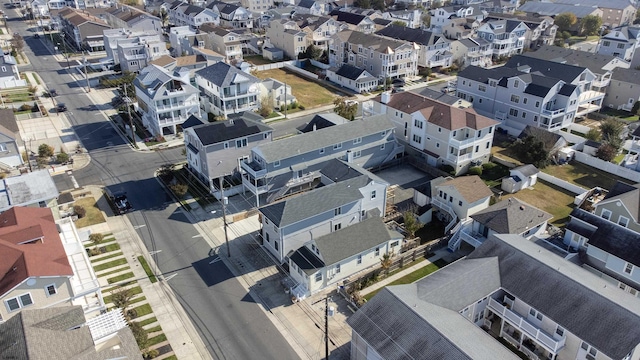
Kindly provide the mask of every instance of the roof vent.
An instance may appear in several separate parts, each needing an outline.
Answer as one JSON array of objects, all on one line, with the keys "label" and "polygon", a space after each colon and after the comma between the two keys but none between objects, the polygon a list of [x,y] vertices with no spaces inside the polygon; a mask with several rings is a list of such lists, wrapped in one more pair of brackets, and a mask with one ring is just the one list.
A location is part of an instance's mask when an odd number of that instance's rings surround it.
[{"label": "roof vent", "polygon": [[520,210],[524,211],[525,209],[525,208],[522,204],[520,207]]}]

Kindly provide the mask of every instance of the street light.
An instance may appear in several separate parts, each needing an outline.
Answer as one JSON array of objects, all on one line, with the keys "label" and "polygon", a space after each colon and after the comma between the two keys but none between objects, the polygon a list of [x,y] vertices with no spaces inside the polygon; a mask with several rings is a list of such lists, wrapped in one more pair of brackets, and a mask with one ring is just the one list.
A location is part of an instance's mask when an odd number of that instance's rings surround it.
[{"label": "street light", "polygon": [[67,51],[67,48],[65,38],[65,34],[66,33],[62,32],[60,34],[62,41],[64,50],[64,54],[66,58],[67,62],[67,68],[70,69],[69,55]]},{"label": "street light", "polygon": [[83,61],[85,78],[86,80],[87,92],[91,92],[90,81],[89,83],[87,68],[87,60],[85,55],[83,53],[83,57],[82,59]]}]

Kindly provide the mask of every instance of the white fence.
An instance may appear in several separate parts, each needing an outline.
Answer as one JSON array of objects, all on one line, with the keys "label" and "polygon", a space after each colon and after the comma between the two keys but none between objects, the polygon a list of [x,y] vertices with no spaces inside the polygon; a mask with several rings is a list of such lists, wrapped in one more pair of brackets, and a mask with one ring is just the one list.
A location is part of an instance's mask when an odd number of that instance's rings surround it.
[{"label": "white fence", "polygon": [[301,75],[308,78],[312,78],[317,80],[319,77],[315,74],[293,65],[285,64],[285,68]]},{"label": "white fence", "polygon": [[640,182],[640,172],[635,171],[600,159],[581,152],[574,152],[575,160],[585,164],[609,173],[635,182]]},{"label": "white fence", "polygon": [[569,126],[569,130],[577,132],[581,134],[587,134],[591,129],[590,127],[582,125],[575,123],[571,123]]},{"label": "white fence", "polygon": [[310,63],[315,66],[321,69],[326,70],[330,68],[330,66],[331,65],[327,64],[311,59],[309,59]]},{"label": "white fence", "polygon": [[545,181],[562,188],[577,195],[581,194],[588,190],[582,187],[568,182],[543,172],[538,172],[538,178]]},{"label": "white fence", "polygon": [[282,68],[288,65],[294,66],[298,65],[298,61],[296,60],[292,60],[288,61],[284,61],[270,64],[267,64],[255,66],[256,71],[262,71],[276,69]]}]

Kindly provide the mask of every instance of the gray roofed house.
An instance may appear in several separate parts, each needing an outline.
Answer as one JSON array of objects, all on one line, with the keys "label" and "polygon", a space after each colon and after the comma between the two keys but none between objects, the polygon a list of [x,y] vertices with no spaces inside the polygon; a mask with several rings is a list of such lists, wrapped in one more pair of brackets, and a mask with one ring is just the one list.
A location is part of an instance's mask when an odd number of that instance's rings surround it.
[{"label": "gray roofed house", "polygon": [[195,79],[199,89],[204,95],[201,100],[204,106],[205,111],[226,117],[230,114],[246,111],[257,110],[259,106],[259,87],[260,79],[235,67],[222,62],[219,62],[195,72]]},{"label": "gray roofed house", "polygon": [[327,70],[327,79],[343,87],[345,87],[357,93],[369,92],[378,88],[379,84],[379,79],[375,77],[363,68],[361,68],[348,64],[339,64],[340,68],[332,67]]},{"label": "gray roofed house", "polygon": [[529,13],[539,14],[545,16],[554,16],[561,13],[570,12],[575,14],[578,19],[581,19],[589,15],[601,15],[603,12],[596,7],[577,4],[563,4],[555,2],[529,1],[518,7],[518,11]]},{"label": "gray roofed house", "polygon": [[620,181],[618,181],[602,200],[594,204],[594,212],[598,215],[606,218],[615,223],[627,224],[625,226],[639,233],[640,233],[640,184],[631,185]]},{"label": "gray roofed house", "polygon": [[223,62],[219,62],[217,63],[197,71],[196,74],[206,80],[219,87],[226,87],[240,80],[247,81],[254,81],[259,82],[259,79],[252,75],[244,72]]},{"label": "gray roofed house", "polygon": [[20,148],[23,143],[15,117],[14,113],[12,109],[0,109],[0,167],[13,168],[20,166],[24,163],[21,154]]},{"label": "gray roofed house", "polygon": [[305,133],[319,130],[327,127],[345,124],[350,121],[337,114],[333,113],[325,113],[323,114],[314,114],[310,121],[303,125],[297,128],[300,133]]},{"label": "gray roofed house", "polygon": [[506,68],[521,69],[527,67],[530,73],[538,72],[544,76],[562,80],[567,83],[573,83],[577,77],[583,73],[586,67],[552,62],[546,60],[520,55],[516,55],[509,60],[505,65]]},{"label": "gray roofed house", "polygon": [[[388,287],[369,301],[347,321],[353,329],[352,347],[361,356],[380,356],[386,359],[414,358],[419,359],[501,359],[518,358],[490,336],[499,336],[519,346],[521,350],[540,357],[563,358],[576,358],[581,346],[567,346],[581,343],[598,356],[620,359],[633,352],[640,343],[640,306],[637,301],[588,271],[517,235],[498,235],[489,239],[468,256],[412,284]],[[561,335],[552,335],[559,325],[562,329]],[[490,328],[489,333],[480,328],[484,323]],[[449,350],[441,354],[443,348]],[[536,316],[543,321],[536,321]]]},{"label": "gray roofed house", "polygon": [[517,234],[524,235],[526,232],[528,237],[532,236],[537,230],[546,231],[546,224],[553,216],[545,211],[541,210],[515,198],[510,198],[499,202],[470,216],[476,222],[498,234]]},{"label": "gray roofed house", "polygon": [[49,172],[45,170],[39,170],[17,176],[8,177],[0,180],[0,212],[5,211],[14,206],[40,206],[40,204],[50,205],[51,202],[56,200],[59,195],[59,192]]},{"label": "gray roofed house", "polygon": [[629,68],[629,64],[620,58],[613,56],[578,50],[549,45],[545,45],[534,51],[522,54],[525,56],[579,66],[588,68],[595,74],[602,74],[617,68]]}]

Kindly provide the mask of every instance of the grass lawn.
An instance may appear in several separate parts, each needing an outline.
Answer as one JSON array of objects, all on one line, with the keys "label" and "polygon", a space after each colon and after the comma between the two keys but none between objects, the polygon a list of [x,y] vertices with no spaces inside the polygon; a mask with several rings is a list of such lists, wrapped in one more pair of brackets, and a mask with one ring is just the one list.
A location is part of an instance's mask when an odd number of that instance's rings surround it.
[{"label": "grass lawn", "polygon": [[[153,317],[139,322],[140,325],[143,326],[157,322],[157,318]],[[106,299],[105,302],[106,304]]]},{"label": "grass lawn", "polygon": [[138,307],[132,309],[135,310],[137,315],[136,317],[141,317],[149,314],[152,313],[152,310],[150,305],[149,304],[145,304]]},{"label": "grass lawn", "polygon": [[620,164],[626,155],[626,153],[622,153],[618,155],[611,161],[616,164]]},{"label": "grass lawn", "polygon": [[170,356],[165,358],[163,359],[165,360],[178,360],[177,356],[173,355]]},{"label": "grass lawn", "polygon": [[126,279],[134,277],[134,276],[133,272],[129,272],[112,278],[107,279],[107,282],[110,284],[116,283]]},{"label": "grass lawn", "polygon": [[287,85],[291,86],[292,92],[300,104],[307,108],[311,108],[322,105],[332,104],[336,95],[329,90],[312,81],[306,79],[294,73],[281,69],[274,69],[256,73],[260,79],[273,78],[286,83]]},{"label": "grass lawn", "polygon": [[589,189],[598,186],[602,187],[606,189],[611,189],[617,180],[629,183],[630,181],[616,176],[573,160],[571,163],[560,165],[555,165],[549,166],[542,170],[547,173],[564,180]]},{"label": "grass lawn", "polygon": [[106,252],[110,252],[120,250],[120,245],[116,242],[109,244],[105,246]]},{"label": "grass lawn", "polygon": [[259,66],[260,65],[271,64],[275,62],[264,58],[260,55],[254,55],[252,56],[243,56],[243,60],[255,65]]},{"label": "grass lawn", "polygon": [[507,194],[502,196],[501,201],[510,197],[514,197],[551,214],[553,217],[551,224],[558,226],[564,225],[569,219],[569,215],[574,207],[574,195],[563,189],[538,179],[533,190],[527,189],[522,190],[514,194]]},{"label": "grass lawn", "polygon": [[84,218],[78,219],[75,223],[76,227],[80,228],[88,226],[105,222],[105,219],[97,205],[95,198],[91,197],[85,197],[75,201],[74,206],[77,205],[82,206],[86,210],[86,214]]},{"label": "grass lawn", "polygon": [[98,271],[105,270],[109,268],[122,265],[127,264],[127,262],[126,258],[122,258],[120,259],[114,260],[109,262],[97,265],[94,266],[94,271]]},{"label": "grass lawn", "polygon": [[152,346],[167,340],[166,335],[162,334],[160,335],[159,335],[149,339],[149,346]]},{"label": "grass lawn", "polygon": [[638,115],[634,115],[629,112],[623,110],[619,110],[606,107],[600,111],[600,113],[611,116],[616,117],[624,121],[633,122],[633,121],[637,121],[639,119]]},{"label": "grass lawn", "polygon": [[509,175],[509,169],[505,166],[495,163],[493,163],[495,166],[483,170],[481,178],[485,183],[488,187],[492,187],[497,186],[501,184],[501,179]]},{"label": "grass lawn", "polygon": [[39,75],[35,74],[37,73],[32,73],[32,75],[34,79],[38,85],[41,85],[41,82],[39,78]]},{"label": "grass lawn", "polygon": [[118,253],[108,255],[104,257],[93,259],[94,258],[89,259],[93,262],[97,262],[102,261],[107,259],[116,257],[124,255],[123,254],[122,252],[118,252]]},{"label": "grass lawn", "polygon": [[492,155],[504,160],[520,165],[522,164],[517,158],[512,148],[504,144],[498,144],[494,143],[491,151]]},{"label": "grass lawn", "polygon": [[156,326],[152,328],[147,329],[146,331],[149,333],[155,332],[162,331],[162,329],[160,325]]},{"label": "grass lawn", "polygon": [[101,274],[100,277],[104,277],[120,272],[130,269],[129,268],[128,266],[122,266],[106,273]]},{"label": "grass lawn", "polygon": [[[142,290],[140,286],[135,287],[129,289],[129,290],[132,295],[136,295],[142,293]],[[105,304],[109,303],[112,301],[113,295],[107,295],[109,296],[105,296],[104,299]],[[118,288],[117,288],[113,290],[116,290],[117,292]]]},{"label": "grass lawn", "polygon": [[[396,280],[388,284],[387,286],[399,285],[412,283],[438,270],[440,268],[436,264],[431,263],[419,269]],[[368,294],[363,297],[368,301],[383,288],[381,288]]]},{"label": "grass lawn", "polygon": [[151,269],[145,258],[142,256],[138,256],[137,258],[152,283],[158,282],[156,277],[151,270]]}]

